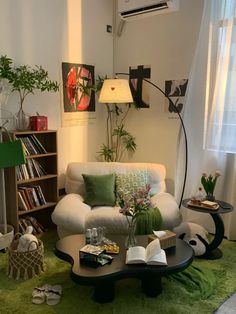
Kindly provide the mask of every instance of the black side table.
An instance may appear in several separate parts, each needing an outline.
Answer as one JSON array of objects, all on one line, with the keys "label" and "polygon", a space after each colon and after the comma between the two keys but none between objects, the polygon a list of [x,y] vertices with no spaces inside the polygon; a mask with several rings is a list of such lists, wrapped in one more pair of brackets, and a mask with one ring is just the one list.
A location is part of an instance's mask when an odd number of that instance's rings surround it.
[{"label": "black side table", "polygon": [[215,210],[208,208],[201,208],[195,207],[188,205],[188,202],[192,199],[186,199],[182,201],[182,205],[186,208],[196,211],[210,214],[214,222],[215,226],[215,233],[214,237],[212,241],[209,245],[204,255],[200,256],[201,258],[212,259],[217,259],[221,258],[223,254],[221,250],[218,247],[221,243],[223,239],[225,230],[223,221],[220,215],[221,214],[232,212],[234,208],[233,207],[232,205],[223,201],[217,200],[216,201],[219,205],[219,209]]}]

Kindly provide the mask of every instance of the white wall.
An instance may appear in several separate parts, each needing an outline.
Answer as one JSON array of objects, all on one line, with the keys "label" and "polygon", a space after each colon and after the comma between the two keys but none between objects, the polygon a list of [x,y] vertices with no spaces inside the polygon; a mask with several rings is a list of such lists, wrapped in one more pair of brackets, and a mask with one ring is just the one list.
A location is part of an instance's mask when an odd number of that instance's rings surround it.
[{"label": "white wall", "polygon": [[[49,72],[50,78],[61,82],[61,62],[87,63],[95,66],[95,74],[112,74],[113,64],[113,40],[112,35],[106,32],[106,24],[112,24],[113,0],[0,0],[0,55],[6,54],[13,59],[16,64],[43,65]],[[115,71],[127,71],[130,65],[150,64],[152,68],[152,81],[164,88],[164,80],[169,79],[179,79],[187,77],[190,69],[199,29],[203,4],[203,0],[180,0],[180,12],[160,15],[126,23],[121,37],[116,38],[114,55]],[[26,100],[24,110],[33,116],[37,110],[40,114],[48,116],[50,129],[58,129],[58,135],[60,187],[64,184],[63,176],[68,162],[75,161],[95,160],[95,156],[101,144],[105,139],[105,127],[104,123],[105,109],[101,104],[96,105],[96,120],[93,125],[61,128],[61,112],[62,92],[57,93],[39,93],[35,96],[29,96]],[[151,89],[151,108],[132,112],[128,122],[128,129],[136,138],[138,149],[130,161],[157,162],[167,164],[167,176],[172,183],[175,175],[176,139],[179,125],[179,121],[175,119],[169,119],[169,115],[164,110],[165,104],[163,96]],[[18,98],[12,94],[6,107],[14,113],[18,110]]]},{"label": "white wall", "polygon": [[[113,63],[113,40],[112,35],[106,32],[106,25],[113,23],[113,1],[109,0],[12,0],[0,0],[0,55],[6,55],[13,59],[16,65],[28,64],[32,66],[41,65],[48,70],[51,79],[61,81],[61,62],[83,63],[95,66],[95,74],[106,74],[111,75]],[[59,169],[60,178],[58,186],[63,187],[63,176],[68,162],[73,161],[95,160],[96,153],[99,149],[100,144],[105,138],[104,120],[105,108],[98,104],[96,111],[96,120],[93,125],[61,128],[61,109],[62,95],[61,91],[57,93],[38,93],[34,96],[30,96],[25,100],[24,110],[31,115],[35,115],[36,111],[43,115],[48,116],[49,124],[49,129],[58,129]],[[13,93],[5,107],[15,114],[19,108],[17,95]]]},{"label": "white wall", "polygon": [[[199,31],[203,6],[203,0],[180,0],[180,9],[178,12],[163,14],[128,22],[126,22],[121,36],[116,38],[116,43],[115,72],[127,72],[129,66],[142,65],[151,65],[151,81],[157,84],[164,90],[164,80],[189,78],[188,77]],[[175,175],[176,149],[176,143],[179,126],[179,121],[176,119],[169,119],[170,115],[165,111],[166,103],[164,97],[156,89],[151,89],[151,104],[150,109],[142,109],[132,113],[128,124],[128,128],[131,133],[136,136],[138,147],[132,161],[145,162],[157,162],[164,163],[167,168],[167,177],[169,180],[169,188],[173,189],[173,182]]]}]

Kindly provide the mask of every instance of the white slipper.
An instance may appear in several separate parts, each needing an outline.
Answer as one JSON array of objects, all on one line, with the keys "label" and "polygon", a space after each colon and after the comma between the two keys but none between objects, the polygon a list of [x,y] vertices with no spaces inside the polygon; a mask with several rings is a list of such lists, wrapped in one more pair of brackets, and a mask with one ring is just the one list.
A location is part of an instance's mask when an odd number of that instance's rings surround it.
[{"label": "white slipper", "polygon": [[36,304],[40,304],[44,303],[46,298],[45,294],[45,290],[41,288],[36,287],[36,288],[33,289],[32,296],[32,303]]},{"label": "white slipper", "polygon": [[61,285],[55,285],[50,287],[52,288],[50,289],[46,292],[46,303],[49,305],[55,305],[59,303],[61,298],[62,293],[62,289]]},{"label": "white slipper", "polygon": [[45,302],[46,298],[46,291],[50,290],[51,289],[51,285],[45,284],[44,286],[40,287],[36,287],[33,289],[32,296],[32,303],[37,304],[41,304]]}]

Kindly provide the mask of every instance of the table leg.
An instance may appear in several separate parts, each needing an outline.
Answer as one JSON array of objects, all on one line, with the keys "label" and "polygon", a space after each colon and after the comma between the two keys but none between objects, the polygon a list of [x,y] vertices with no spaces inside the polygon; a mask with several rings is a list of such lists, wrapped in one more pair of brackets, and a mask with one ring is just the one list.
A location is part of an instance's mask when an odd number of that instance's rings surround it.
[{"label": "table leg", "polygon": [[149,297],[155,297],[159,295],[162,291],[161,276],[160,274],[147,274],[146,276],[142,278],[141,283],[142,281],[142,291]]},{"label": "table leg", "polygon": [[97,303],[104,303],[113,301],[115,294],[114,281],[102,281],[94,285],[94,292],[93,297]]},{"label": "table leg", "polygon": [[218,247],[221,243],[223,239],[224,235],[224,224],[222,219],[220,215],[216,213],[211,213],[210,215],[212,216],[215,226],[215,234],[214,238],[210,244],[209,245],[206,252],[202,257],[202,258],[213,259],[218,259],[222,257],[222,253]]}]

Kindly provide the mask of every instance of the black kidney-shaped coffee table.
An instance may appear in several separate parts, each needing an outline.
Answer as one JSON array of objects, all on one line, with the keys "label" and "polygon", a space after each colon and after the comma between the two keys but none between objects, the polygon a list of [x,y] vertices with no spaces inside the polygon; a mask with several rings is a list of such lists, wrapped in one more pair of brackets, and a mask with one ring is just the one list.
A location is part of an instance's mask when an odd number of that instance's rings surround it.
[{"label": "black kidney-shaped coffee table", "polygon": [[[113,300],[114,296],[114,285],[116,280],[133,277],[141,280],[142,291],[149,297],[155,297],[162,292],[161,279],[162,275],[172,274],[183,270],[190,265],[193,259],[193,250],[187,243],[179,239],[176,240],[176,246],[165,250],[166,252],[168,266],[127,265],[125,264],[126,252],[124,245],[126,236],[120,235],[111,235],[107,237],[117,243],[120,248],[119,254],[115,255],[111,264],[96,268],[80,264],[79,255],[79,249],[85,245],[85,235],[72,235],[61,239],[56,243],[55,250],[56,256],[66,261],[70,262],[72,266],[71,271],[71,276],[74,281],[82,285],[94,285],[94,299],[100,303],[109,302]],[[147,236],[137,236],[138,244],[146,247],[148,243]]]}]

